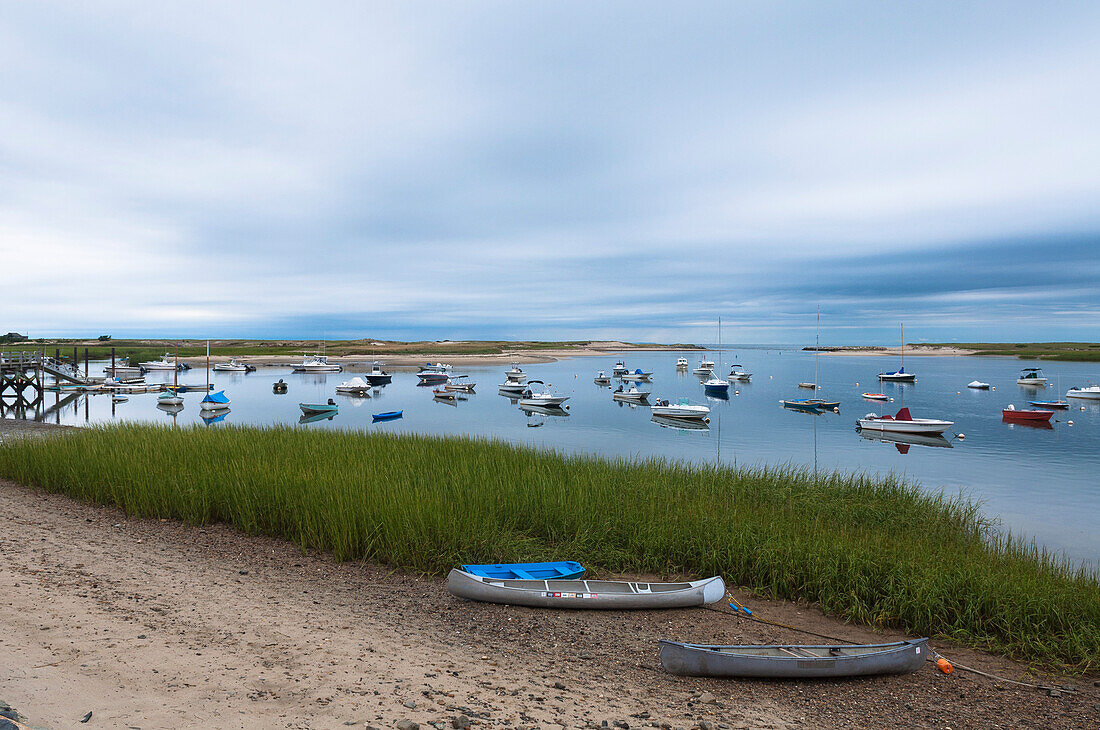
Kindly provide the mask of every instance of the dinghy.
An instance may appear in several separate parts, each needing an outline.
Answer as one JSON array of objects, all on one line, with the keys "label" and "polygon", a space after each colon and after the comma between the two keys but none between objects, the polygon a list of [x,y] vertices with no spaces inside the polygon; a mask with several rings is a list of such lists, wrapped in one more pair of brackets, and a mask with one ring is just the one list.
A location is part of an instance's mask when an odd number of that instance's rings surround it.
[{"label": "dinghy", "polygon": [[590,609],[651,609],[692,607],[720,601],[725,595],[725,584],[719,576],[697,581],[673,583],[648,583],[598,580],[517,580],[485,578],[454,568],[447,578],[446,589],[455,596],[485,602],[534,607]]},{"label": "dinghy", "polygon": [[507,564],[479,565],[461,565],[462,570],[475,576],[494,579],[520,579],[535,580],[558,579],[578,579],[584,575],[585,569],[582,565],[574,561],[556,561],[554,562]]},{"label": "dinghy", "polygon": [[764,678],[787,679],[822,678],[912,673],[920,669],[928,658],[927,638],[884,644],[862,645],[742,645],[730,646],[690,644],[664,640],[659,641],[662,668],[671,674],[728,678]]},{"label": "dinghy", "polygon": [[304,415],[325,414],[335,414],[338,410],[338,406],[331,397],[326,404],[318,404],[300,403],[299,406]]},{"label": "dinghy", "polygon": [[1068,409],[1069,403],[1065,401],[1041,401],[1028,401],[1030,405],[1042,408],[1053,409]]},{"label": "dinghy", "polygon": [[403,411],[393,411],[387,412],[372,414],[372,421],[377,421],[392,420],[402,418],[403,414]]},{"label": "dinghy", "polygon": [[1049,421],[1054,414],[1053,410],[1030,410],[1024,409],[1016,410],[1013,404],[1009,404],[1002,412],[1002,417],[1004,421]]},{"label": "dinghy", "polygon": [[861,394],[863,398],[872,400],[881,401],[888,401],[890,397],[885,394],[881,393],[870,393],[866,392]]}]

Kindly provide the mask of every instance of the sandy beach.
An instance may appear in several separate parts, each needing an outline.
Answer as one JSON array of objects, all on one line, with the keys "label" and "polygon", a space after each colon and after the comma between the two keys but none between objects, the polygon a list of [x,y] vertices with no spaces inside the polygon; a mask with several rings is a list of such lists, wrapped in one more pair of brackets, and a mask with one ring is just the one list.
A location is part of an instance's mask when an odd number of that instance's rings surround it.
[{"label": "sandy beach", "polygon": [[[726,607],[655,612],[558,612],[466,602],[446,594],[441,581],[371,564],[333,562],[327,555],[305,554],[285,541],[246,535],[221,525],[197,527],[169,521],[133,519],[114,510],[0,481],[0,581],[5,587],[0,603],[0,697],[42,727],[72,727],[90,711],[89,728],[270,727],[294,728],[391,727],[402,720],[450,728],[454,719],[488,727],[661,727],[684,728],[951,727],[1074,728],[1100,724],[1100,691],[1087,679],[1041,678],[1077,688],[1057,695],[1000,683],[958,670],[946,677],[929,665],[914,675],[839,681],[773,683],[674,677],[661,672],[657,651],[658,638],[720,643],[817,643],[817,637],[740,617]],[[737,594],[761,618],[852,641],[878,642],[902,637],[896,632],[880,633],[825,617],[813,607]],[[959,662],[1012,678],[1037,681],[1021,664],[936,641],[937,649]]]},{"label": "sandy beach", "polygon": [[855,347],[833,350],[822,350],[821,355],[840,356],[878,356],[901,357],[904,353],[904,357],[915,357],[938,356],[946,357],[953,356],[968,356],[975,355],[978,351],[953,347],[924,347],[920,346],[906,347],[903,352],[902,347]]}]

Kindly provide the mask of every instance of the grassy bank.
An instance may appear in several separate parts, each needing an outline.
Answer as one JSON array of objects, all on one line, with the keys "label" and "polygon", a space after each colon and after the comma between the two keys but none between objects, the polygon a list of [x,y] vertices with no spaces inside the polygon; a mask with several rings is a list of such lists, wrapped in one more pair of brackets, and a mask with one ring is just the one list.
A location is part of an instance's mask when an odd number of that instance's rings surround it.
[{"label": "grassy bank", "polygon": [[860,623],[901,627],[913,633],[940,635],[1021,658],[1086,670],[1100,668],[1100,578],[1095,572],[1071,567],[1031,547],[997,536],[971,502],[926,494],[896,479],[843,474],[819,478],[793,467],[738,469],[652,461],[626,462],[542,452],[495,442],[423,436],[304,431],[292,427],[205,429],[120,425],[83,430],[61,438],[11,442],[0,448],[0,475],[16,481],[119,507],[134,515],[183,519],[198,524],[224,521],[250,533],[282,536],[304,547],[331,551],[339,559],[368,559],[438,575],[460,563],[574,558],[599,570],[698,576],[717,574],[768,595],[818,602],[830,614]]},{"label": "grassy bank", "polygon": [[1057,361],[1083,361],[1100,362],[1100,343],[1068,342],[1048,342],[1044,343],[918,343],[922,347],[944,347],[974,350],[976,355],[1011,356],[1023,359],[1041,359]]}]

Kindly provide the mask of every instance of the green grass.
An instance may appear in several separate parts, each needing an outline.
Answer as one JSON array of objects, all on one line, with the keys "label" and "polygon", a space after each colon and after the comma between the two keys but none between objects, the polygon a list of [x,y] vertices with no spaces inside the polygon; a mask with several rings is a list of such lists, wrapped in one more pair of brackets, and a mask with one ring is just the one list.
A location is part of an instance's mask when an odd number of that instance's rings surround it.
[{"label": "green grass", "polygon": [[1045,343],[917,343],[924,347],[951,347],[974,350],[976,355],[995,356],[1011,356],[1023,359],[1043,359],[1057,361],[1081,361],[1100,362],[1100,343],[1074,342],[1047,342]]},{"label": "green grass", "polygon": [[696,576],[718,575],[765,595],[816,602],[829,614],[851,621],[936,635],[1032,661],[1086,672],[1100,667],[1100,577],[1095,570],[1077,567],[997,530],[971,501],[929,493],[896,478],[846,474],[819,477],[790,466],[735,469],[660,461],[637,462],[564,455],[484,440],[349,432],[316,432],[287,427],[210,429],[119,425],[81,430],[62,437],[10,442],[0,449],[0,475],[26,484],[117,507],[137,516],[173,518],[199,524],[226,522],[248,533],[281,536],[307,549],[330,551],[338,560],[365,559],[439,576],[458,563],[574,558],[597,570]]}]

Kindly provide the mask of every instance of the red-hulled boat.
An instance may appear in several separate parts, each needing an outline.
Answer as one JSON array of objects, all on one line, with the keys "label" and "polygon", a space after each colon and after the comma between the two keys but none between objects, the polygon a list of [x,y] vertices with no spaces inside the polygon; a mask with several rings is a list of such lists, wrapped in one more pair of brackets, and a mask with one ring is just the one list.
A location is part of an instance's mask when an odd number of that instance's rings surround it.
[{"label": "red-hulled boat", "polygon": [[1026,421],[1030,422],[1041,421],[1049,422],[1054,414],[1053,410],[1018,410],[1011,404],[1002,411],[1003,420],[1008,421]]}]

